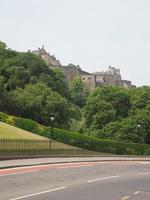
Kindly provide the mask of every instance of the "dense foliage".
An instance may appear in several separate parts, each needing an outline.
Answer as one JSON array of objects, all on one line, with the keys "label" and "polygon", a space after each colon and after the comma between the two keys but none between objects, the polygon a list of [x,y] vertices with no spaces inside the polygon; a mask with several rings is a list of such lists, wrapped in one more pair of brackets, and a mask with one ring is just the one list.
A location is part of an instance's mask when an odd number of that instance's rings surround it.
[{"label": "dense foliage", "polygon": [[[23,53],[14,51],[8,48],[5,43],[0,42],[0,111],[21,117],[25,117],[36,121],[44,125],[51,125],[50,116],[55,115],[54,127],[70,128],[72,124],[75,128],[73,130],[80,130],[82,133],[97,137],[98,138],[119,141],[142,143],[150,143],[150,86],[145,86],[129,90],[124,88],[111,86],[103,87],[98,87],[91,92],[86,88],[80,77],[76,77],[70,85],[69,87],[61,70],[57,67],[51,68],[38,56],[30,52]],[[79,67],[69,63],[70,68]],[[74,126],[80,126],[80,128],[76,127]]]},{"label": "dense foliage", "polygon": [[59,126],[59,124],[66,124],[69,120],[70,115],[69,114],[69,106],[64,98],[47,86],[41,83],[37,83],[39,84],[30,84],[26,85],[24,89],[18,87],[15,91],[11,92],[10,91],[9,100],[10,103],[7,108],[9,112],[18,116],[20,116],[33,119],[46,125],[50,124],[50,116],[55,115],[56,124],[55,125]]},{"label": "dense foliage", "polygon": [[87,103],[84,109],[85,123],[86,127],[90,132],[91,135],[101,138],[122,141],[142,143],[150,143],[150,87],[146,86],[135,88],[136,89],[128,90],[123,88],[115,87],[106,87],[98,88],[94,91],[91,94],[88,98]]},{"label": "dense foliage", "polygon": [[75,77],[71,85],[70,90],[70,95],[71,101],[80,107],[84,107],[86,103],[88,95],[89,95],[89,91],[84,85],[83,80],[82,82],[81,77],[77,77],[79,76]]},{"label": "dense foliage", "polygon": [[[58,141],[74,146],[76,146],[85,149],[102,152],[109,153],[117,154],[121,155],[122,154],[137,155],[141,155],[145,154],[146,155],[150,155],[150,147],[149,145],[124,142],[111,141],[109,140],[101,139],[81,134],[75,133],[60,129],[56,128],[54,130],[53,138]],[[51,139],[52,134],[51,129],[52,128],[43,126],[32,120],[8,115],[1,113],[0,114],[0,121],[2,121],[11,124],[23,129],[46,137],[50,137]]]},{"label": "dense foliage", "polygon": [[46,125],[50,124],[50,119],[51,115],[55,115],[55,126],[67,128],[69,125],[72,118],[76,117],[76,113],[80,112],[75,108],[70,101],[69,95],[69,91],[67,83],[63,73],[59,68],[50,69],[44,61],[38,56],[30,52],[24,53],[16,52],[7,48],[7,46],[2,42],[0,42],[0,110],[7,113],[13,114],[17,116],[27,117],[35,120],[41,123]]}]

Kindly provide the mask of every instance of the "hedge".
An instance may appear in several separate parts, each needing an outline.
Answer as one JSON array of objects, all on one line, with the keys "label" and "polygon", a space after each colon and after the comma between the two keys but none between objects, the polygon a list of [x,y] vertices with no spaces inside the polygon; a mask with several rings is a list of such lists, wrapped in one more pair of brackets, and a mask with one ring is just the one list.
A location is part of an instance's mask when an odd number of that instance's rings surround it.
[{"label": "hedge", "polygon": [[[116,141],[112,141],[104,139],[100,139],[95,137],[88,136],[83,134],[75,133],[69,131],[56,128],[54,128],[54,130],[53,139],[57,141],[63,142],[63,143],[89,150],[108,153],[124,155],[128,154],[133,155],[131,154],[142,155],[150,155],[150,145],[146,144],[129,143]],[[0,112],[0,121],[6,122],[28,131],[47,137],[51,138],[51,127],[45,127],[30,119],[26,119],[18,117],[11,116]]]},{"label": "hedge", "polygon": [[79,147],[90,150],[108,153],[118,154],[123,155],[130,154],[130,155],[134,154],[139,155],[148,154],[148,149],[150,149],[150,145],[133,143],[118,142],[114,141],[110,141],[105,139],[101,139],[85,135],[83,135],[76,133],[72,133],[68,131],[58,129],[54,129],[54,139],[64,143]]}]

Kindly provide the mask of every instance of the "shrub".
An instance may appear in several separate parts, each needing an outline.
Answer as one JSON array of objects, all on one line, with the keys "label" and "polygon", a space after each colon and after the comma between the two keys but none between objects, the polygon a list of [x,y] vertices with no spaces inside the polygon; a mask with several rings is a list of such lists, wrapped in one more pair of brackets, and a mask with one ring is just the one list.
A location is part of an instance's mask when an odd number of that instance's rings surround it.
[{"label": "shrub", "polygon": [[150,148],[149,148],[144,151],[144,155],[150,155]]},{"label": "shrub", "polygon": [[37,130],[38,124],[38,123],[30,119],[26,119],[18,117],[17,117],[15,122],[15,126],[22,129],[32,132],[35,132],[36,128]]},{"label": "shrub", "polygon": [[[71,145],[86,149],[92,150],[95,151],[110,153],[120,154],[132,154],[143,155],[146,149],[150,148],[150,146],[145,144],[129,143],[123,142],[119,142],[107,140],[91,137],[92,136],[82,135],[77,133],[73,133],[68,131],[55,128],[54,131],[54,139],[61,142]],[[49,128],[48,127],[45,131],[45,133],[51,135],[51,129]]]},{"label": "shrub", "polygon": [[8,116],[6,120],[6,123],[11,125],[15,125],[15,117],[11,116]]},{"label": "shrub", "polygon": [[0,113],[0,121],[5,122],[6,122],[6,121],[8,117],[9,116],[1,112]]},{"label": "shrub", "polygon": [[135,150],[130,148],[127,148],[126,151],[127,155],[136,155],[137,154]]},{"label": "shrub", "polygon": [[118,146],[115,151],[115,154],[121,155],[126,154],[126,147],[124,146]]},{"label": "shrub", "polygon": [[[57,129],[59,128],[54,128],[54,132],[53,137],[56,141],[59,141],[69,145],[76,146],[81,148],[90,150],[95,151],[116,154],[128,154],[133,155],[131,154],[144,155],[142,154],[149,155],[150,153],[150,145],[144,144],[131,143],[115,141],[105,140],[107,139],[101,139],[94,137],[81,134],[67,131],[68,130]],[[16,126],[23,129],[46,137],[51,138],[52,134],[51,127],[48,127],[42,126],[33,120],[16,117],[14,117],[15,121],[15,126]],[[2,113],[0,113],[0,120],[6,122],[6,121],[9,116]]]}]

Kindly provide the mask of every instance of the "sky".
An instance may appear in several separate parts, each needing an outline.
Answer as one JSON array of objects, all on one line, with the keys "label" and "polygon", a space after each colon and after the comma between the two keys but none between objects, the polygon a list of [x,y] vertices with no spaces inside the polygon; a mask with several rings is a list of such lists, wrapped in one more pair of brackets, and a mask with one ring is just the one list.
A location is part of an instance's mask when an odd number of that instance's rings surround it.
[{"label": "sky", "polygon": [[150,0],[0,0],[0,40],[6,43],[9,48],[21,51],[34,50],[44,45],[46,50],[59,59],[63,65],[67,65],[71,63],[81,66],[83,70],[90,72],[106,71],[109,65],[120,68],[123,79],[131,80],[136,86],[150,85],[150,27],[149,23],[150,15]]}]

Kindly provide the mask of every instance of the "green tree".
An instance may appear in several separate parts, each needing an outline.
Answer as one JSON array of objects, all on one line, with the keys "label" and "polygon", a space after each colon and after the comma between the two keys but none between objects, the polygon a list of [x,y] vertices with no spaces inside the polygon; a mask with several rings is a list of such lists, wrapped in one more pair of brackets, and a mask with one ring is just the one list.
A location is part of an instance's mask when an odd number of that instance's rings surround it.
[{"label": "green tree", "polygon": [[32,85],[32,84],[27,85],[24,89],[19,88],[14,91],[10,92],[8,110],[9,113],[19,116],[30,118],[39,122],[46,125],[50,125],[50,119],[51,115],[55,115],[55,125],[59,127],[67,127],[69,124],[70,118],[70,114],[68,105],[66,100],[57,93],[52,91],[49,87],[44,84],[40,83]]},{"label": "green tree", "polygon": [[135,113],[130,116],[136,120],[137,127],[138,125],[139,130],[144,130],[145,134],[144,140],[146,141],[144,142],[150,144],[150,106],[147,106],[143,109],[137,109],[133,112]]},{"label": "green tree", "polygon": [[108,87],[97,87],[91,94],[88,98],[84,111],[85,121],[86,127],[94,129],[94,130],[103,128],[106,124],[111,122],[112,121],[119,120],[128,116],[128,114],[130,107],[130,96],[128,90],[123,88],[107,86]]},{"label": "green tree", "polygon": [[54,91],[56,91],[63,96],[68,98],[69,94],[69,90],[68,85],[63,72],[58,68],[54,68],[52,69],[53,77],[53,87],[52,87]]},{"label": "green tree", "polygon": [[101,100],[96,97],[90,96],[88,99],[87,103],[84,109],[84,114],[86,127],[92,129],[100,129],[106,125],[108,123],[109,123],[114,120],[116,116],[116,112],[112,105],[109,103],[105,101]]},{"label": "green tree", "polygon": [[0,110],[3,111],[6,105],[7,97],[7,93],[5,88],[5,84],[4,77],[2,76],[0,76]]},{"label": "green tree", "polygon": [[1,41],[0,42],[0,61],[3,57],[4,59],[6,48],[6,44]]},{"label": "green tree", "polygon": [[31,53],[18,53],[16,56],[9,58],[6,57],[0,67],[0,72],[5,78],[5,82],[8,90],[16,89],[18,87],[23,87],[27,84],[33,81],[33,77],[39,78],[42,73],[48,75],[50,80],[52,80],[51,75],[52,77],[52,73],[51,71],[41,58]]},{"label": "green tree", "polygon": [[17,52],[16,52],[12,50],[7,48],[7,46],[4,42],[0,41],[0,64],[2,64],[4,59],[9,58],[10,58],[17,55]]},{"label": "green tree", "polygon": [[144,87],[140,87],[130,91],[130,96],[131,106],[132,106],[131,108],[131,112],[135,112],[133,111],[137,109],[142,109],[148,105],[150,105],[150,87],[148,86],[142,86]]},{"label": "green tree", "polygon": [[89,91],[85,86],[81,78],[82,77],[75,77],[71,85],[70,90],[70,97],[71,101],[80,107],[82,107],[86,104],[87,98],[89,94]]},{"label": "green tree", "polygon": [[81,70],[81,69],[79,65],[76,65],[71,63],[67,65],[69,66],[67,67],[73,68],[77,68],[75,69]]},{"label": "green tree", "polygon": [[141,127],[138,126],[137,121],[133,118],[129,117],[124,119],[123,119],[120,121],[115,121],[110,123],[106,125],[103,129],[99,130],[96,131],[97,136],[101,138],[121,141],[131,142],[140,143],[144,143],[145,141],[145,130]]},{"label": "green tree", "polygon": [[68,86],[65,78],[63,73],[59,68],[51,69],[47,66],[45,62],[38,56],[33,54],[34,53],[27,52],[29,53],[19,53],[15,56],[10,58],[5,57],[5,58],[1,67],[0,65],[0,70],[1,74],[5,77],[5,83],[6,81],[7,88],[9,91],[13,89],[13,90],[19,87],[23,88],[26,84],[31,83],[35,83],[42,82],[53,89],[55,91],[56,91],[63,96],[68,97]]},{"label": "green tree", "polygon": [[128,116],[128,114],[130,107],[130,101],[129,90],[125,89],[126,88],[116,87],[107,86],[105,87],[100,87],[96,88],[96,90],[92,93],[92,97],[90,98],[97,98],[97,100],[102,100],[107,102],[111,104],[116,111],[116,116],[118,119],[123,118]]}]

